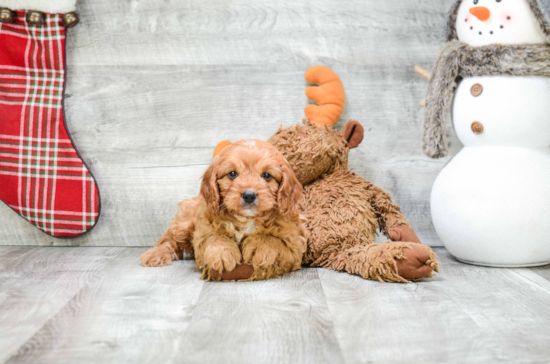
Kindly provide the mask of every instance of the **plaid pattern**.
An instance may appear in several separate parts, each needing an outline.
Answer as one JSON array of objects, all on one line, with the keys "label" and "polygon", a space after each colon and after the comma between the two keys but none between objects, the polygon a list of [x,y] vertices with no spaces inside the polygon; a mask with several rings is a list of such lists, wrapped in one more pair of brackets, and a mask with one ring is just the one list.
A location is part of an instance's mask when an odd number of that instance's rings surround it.
[{"label": "plaid pattern", "polygon": [[99,216],[99,199],[97,187],[94,180],[74,148],[65,127],[63,111],[63,97],[65,73],[65,31],[60,14],[45,14],[45,23],[40,27],[30,27],[25,20],[26,11],[18,11],[15,21],[10,24],[0,24],[0,199],[34,225],[48,234],[58,237],[72,237],[80,235],[94,226]]}]

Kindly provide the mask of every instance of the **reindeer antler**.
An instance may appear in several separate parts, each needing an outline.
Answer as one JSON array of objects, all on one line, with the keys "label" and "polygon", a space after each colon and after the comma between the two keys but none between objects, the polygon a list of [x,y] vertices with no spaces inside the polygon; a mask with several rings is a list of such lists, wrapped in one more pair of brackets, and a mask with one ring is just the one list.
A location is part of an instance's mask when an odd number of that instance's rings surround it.
[{"label": "reindeer antler", "polygon": [[429,71],[420,66],[415,66],[415,72],[428,80],[430,79],[431,75]]},{"label": "reindeer antler", "polygon": [[[431,75],[429,71],[420,66],[415,66],[415,72],[428,80],[430,79]],[[426,102],[425,101],[424,99],[420,101],[419,104],[421,107],[425,107]]]},{"label": "reindeer antler", "polygon": [[345,90],[342,82],[336,73],[327,67],[323,66],[313,66],[306,71],[305,78],[307,82],[319,86],[307,87],[305,91],[307,97],[318,105],[307,105],[304,110],[306,117],[310,122],[319,127],[323,127],[326,125],[334,126],[338,121],[344,109],[345,103]]},{"label": "reindeer antler", "polygon": [[213,158],[214,158],[226,147],[233,144],[228,140],[224,140],[220,142],[219,142],[215,148],[214,152],[213,153]]},{"label": "reindeer antler", "polygon": [[[431,76],[431,73],[427,70],[422,67],[417,65],[414,70],[415,70],[415,72],[425,78],[429,81]],[[426,103],[426,100],[424,99],[420,101],[419,104],[421,107],[425,107]],[[441,50],[440,50],[438,51],[437,52],[437,53],[438,58],[441,53]]]}]

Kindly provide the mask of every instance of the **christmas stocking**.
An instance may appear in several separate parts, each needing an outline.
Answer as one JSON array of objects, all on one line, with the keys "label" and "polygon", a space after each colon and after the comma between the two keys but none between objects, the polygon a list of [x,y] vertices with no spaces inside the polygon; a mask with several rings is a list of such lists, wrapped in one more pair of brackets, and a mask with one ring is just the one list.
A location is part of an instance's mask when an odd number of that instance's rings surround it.
[{"label": "christmas stocking", "polygon": [[67,29],[78,23],[78,16],[74,13],[76,0],[0,0],[0,199],[29,222],[49,235],[57,237],[76,237],[90,230],[99,219],[100,205],[98,190],[94,179],[76,151],[66,127],[63,110],[65,75],[65,38]]}]

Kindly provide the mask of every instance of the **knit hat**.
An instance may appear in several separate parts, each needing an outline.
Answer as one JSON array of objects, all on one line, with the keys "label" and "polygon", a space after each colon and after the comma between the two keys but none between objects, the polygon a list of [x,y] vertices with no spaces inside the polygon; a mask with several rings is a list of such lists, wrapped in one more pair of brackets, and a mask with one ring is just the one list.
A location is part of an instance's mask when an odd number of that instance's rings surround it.
[{"label": "knit hat", "polygon": [[[550,0],[526,0],[539,23],[541,29],[546,36],[547,42],[550,43]],[[457,40],[456,21],[458,9],[462,2],[462,0],[457,0],[451,8],[449,14],[446,29],[446,40],[448,41]]]}]

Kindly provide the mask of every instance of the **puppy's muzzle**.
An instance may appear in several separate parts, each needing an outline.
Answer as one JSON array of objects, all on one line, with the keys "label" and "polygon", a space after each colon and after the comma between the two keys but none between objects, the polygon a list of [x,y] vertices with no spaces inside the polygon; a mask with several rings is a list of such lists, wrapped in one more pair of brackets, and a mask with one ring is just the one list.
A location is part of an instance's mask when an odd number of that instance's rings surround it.
[{"label": "puppy's muzzle", "polygon": [[243,202],[246,204],[252,204],[256,201],[257,197],[254,191],[245,191],[242,195]]}]

